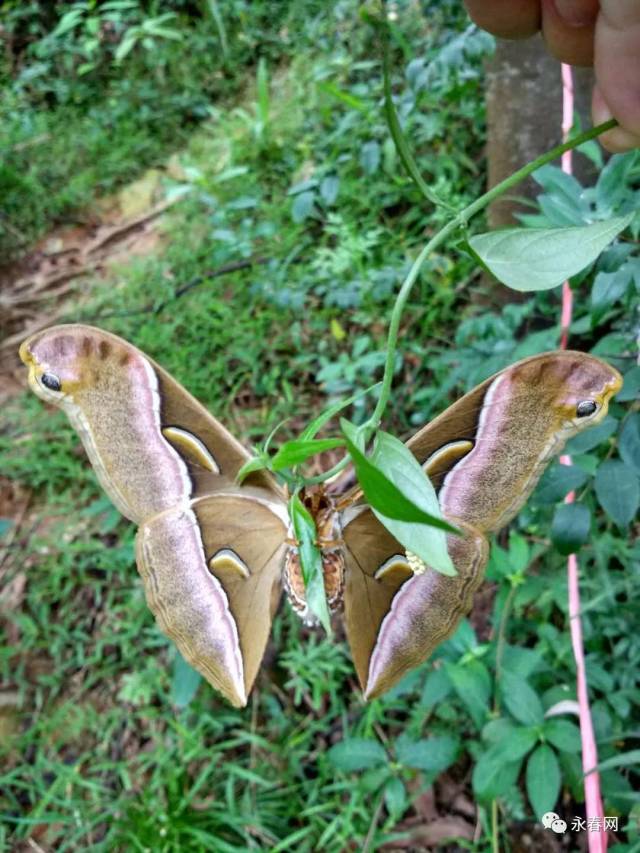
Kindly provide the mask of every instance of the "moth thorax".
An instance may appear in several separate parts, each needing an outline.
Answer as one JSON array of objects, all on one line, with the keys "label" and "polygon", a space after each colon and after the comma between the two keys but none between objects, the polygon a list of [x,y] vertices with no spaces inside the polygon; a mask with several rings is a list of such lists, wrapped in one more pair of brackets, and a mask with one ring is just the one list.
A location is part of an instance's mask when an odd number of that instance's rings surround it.
[{"label": "moth thorax", "polygon": [[[284,572],[284,586],[292,607],[307,625],[317,625],[317,620],[310,611],[307,604],[305,588],[297,547],[290,547],[286,553]],[[344,582],[344,556],[341,549],[322,550],[322,564],[325,593],[330,613],[336,612],[342,605]]]}]

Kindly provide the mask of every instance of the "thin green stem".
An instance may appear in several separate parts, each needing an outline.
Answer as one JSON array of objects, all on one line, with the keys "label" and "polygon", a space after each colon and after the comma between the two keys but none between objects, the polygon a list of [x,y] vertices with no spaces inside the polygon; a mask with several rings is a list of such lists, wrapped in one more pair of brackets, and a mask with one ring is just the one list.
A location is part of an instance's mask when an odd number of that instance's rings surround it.
[{"label": "thin green stem", "polygon": [[380,396],[374,412],[366,425],[366,434],[370,437],[380,424],[390,396],[401,317],[412,288],[428,255],[443,244],[450,235],[460,228],[464,228],[473,216],[485,208],[494,200],[541,167],[559,157],[567,151],[571,150],[616,126],[617,122],[611,119],[555,147],[520,169],[485,193],[465,208],[437,233],[419,253],[399,291],[390,319],[385,365]]},{"label": "thin green stem", "polygon": [[491,835],[492,853],[500,853],[499,848],[498,819],[498,805],[495,799],[491,803]]},{"label": "thin green stem", "polygon": [[496,648],[495,682],[494,701],[494,711],[499,712],[499,682],[502,670],[502,664],[506,639],[506,630],[507,622],[510,616],[517,588],[516,586],[512,584],[506,597],[501,614],[498,632]]},{"label": "thin green stem", "polygon": [[383,69],[384,91],[385,114],[390,132],[401,160],[407,172],[417,186],[428,201],[437,206],[441,206],[450,212],[455,214],[455,209],[430,190],[422,176],[414,159],[401,128],[399,118],[393,102],[391,87],[389,47],[387,27],[383,31]]},{"label": "thin green stem", "polygon": [[344,470],[351,461],[349,456],[347,455],[330,469],[318,475],[311,477],[304,478],[304,483],[307,485],[322,483]]}]

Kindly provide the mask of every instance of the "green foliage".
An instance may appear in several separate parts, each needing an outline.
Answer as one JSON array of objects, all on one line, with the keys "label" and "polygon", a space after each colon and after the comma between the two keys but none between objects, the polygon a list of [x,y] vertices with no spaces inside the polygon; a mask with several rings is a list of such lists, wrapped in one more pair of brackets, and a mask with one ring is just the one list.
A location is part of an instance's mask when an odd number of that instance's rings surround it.
[{"label": "green foliage", "polygon": [[[5,2],[2,6],[7,52],[0,62],[0,83],[4,88],[0,108],[0,195],[3,201],[0,223],[0,252],[17,254],[48,227],[63,222],[74,222],[79,209],[139,174],[144,167],[160,165],[165,156],[186,144],[196,125],[211,116],[220,100],[238,92],[245,81],[245,71],[253,65],[258,46],[277,62],[289,58],[294,51],[313,44],[317,1],[307,0],[291,5],[270,0],[250,4],[234,0],[197,4],[148,4],[140,0],[115,0],[98,4],[88,0],[67,4]],[[265,120],[266,66],[261,63],[258,104]],[[228,51],[220,50],[223,31]],[[214,7],[218,13],[217,23],[211,12]],[[264,45],[264,30],[271,34]]]},{"label": "green foliage", "polygon": [[413,456],[399,440],[382,431],[378,432],[373,456],[369,459],[358,447],[358,433],[354,425],[342,418],[341,426],[357,477],[369,504],[377,516],[405,547],[413,550],[420,557],[445,574],[453,574],[455,570],[446,549],[446,541],[442,531],[457,532],[455,528],[441,518],[436,493],[430,482]]},{"label": "green foliage", "polygon": [[[469,241],[470,246],[489,270],[503,283],[516,290],[527,292],[554,288],[570,277],[578,273],[597,259],[605,247],[631,223],[634,214],[629,212],[626,216],[574,227],[527,229],[507,229],[474,236]],[[591,299],[599,307],[609,304],[627,288],[625,279],[614,274],[610,277],[615,283],[620,277],[622,286],[609,284],[604,288],[595,289]]]},{"label": "green foliage", "polygon": [[[469,779],[481,816],[495,798],[502,825],[520,833],[551,801],[579,807],[583,784],[575,719],[560,703],[576,700],[566,597],[565,551],[576,524],[557,525],[567,491],[577,490],[575,510],[592,525],[579,554],[588,678],[601,761],[605,812],[626,818],[635,803],[640,652],[637,625],[640,549],[632,537],[635,486],[613,494],[611,472],[637,483],[638,369],[633,362],[639,249],[625,234],[571,282],[576,296],[571,345],[599,353],[625,372],[625,386],[603,424],[571,441],[572,467],[553,466],[510,532],[493,544],[484,609],[387,695],[363,706],[344,644],[313,635],[284,607],[275,619],[274,637],[247,712],[229,708],[183,664],[152,621],[133,568],[133,531],[106,502],[65,418],[29,395],[3,410],[1,472],[34,493],[27,528],[6,527],[8,584],[26,572],[22,604],[5,614],[0,659],[3,682],[19,688],[18,726],[3,748],[0,805],[7,844],[16,847],[37,831],[42,846],[64,849],[238,850],[336,850],[390,842],[425,791]],[[330,428],[320,415],[310,434],[303,427],[323,409],[335,416],[344,407],[337,395],[354,393],[350,421],[364,423],[372,405],[364,391],[378,379],[392,300],[427,232],[436,231],[449,217],[443,208],[433,212],[403,170],[380,110],[382,76],[375,32],[352,4],[252,2],[177,3],[123,7],[116,41],[91,48],[84,20],[106,15],[105,3],[88,10],[79,24],[50,39],[64,11],[49,4],[9,4],[8,28],[22,46],[3,90],[1,185],[5,215],[28,238],[179,146],[187,192],[166,227],[166,247],[157,257],[131,262],[69,309],[65,319],[96,323],[136,341],[242,437],[258,444],[283,419],[266,457],[281,458]],[[403,318],[393,400],[384,428],[406,437],[466,389],[516,359],[558,345],[558,296],[550,290],[492,312],[471,303],[474,261],[448,250],[428,258]],[[480,59],[488,38],[463,22],[461,3],[430,4],[427,24],[411,6],[392,29],[393,105],[425,183],[450,206],[465,207],[480,193],[484,175],[477,168],[483,126]],[[631,212],[637,205],[638,155],[612,157],[592,188],[549,168],[539,171],[540,209],[523,223],[540,228],[577,227]],[[168,11],[182,39],[157,36],[152,50],[139,39],[119,62],[114,54],[129,29]],[[240,258],[256,262],[226,277],[217,272]],[[487,836],[461,847],[486,850]],[[223,100],[244,91],[236,110]]]}]

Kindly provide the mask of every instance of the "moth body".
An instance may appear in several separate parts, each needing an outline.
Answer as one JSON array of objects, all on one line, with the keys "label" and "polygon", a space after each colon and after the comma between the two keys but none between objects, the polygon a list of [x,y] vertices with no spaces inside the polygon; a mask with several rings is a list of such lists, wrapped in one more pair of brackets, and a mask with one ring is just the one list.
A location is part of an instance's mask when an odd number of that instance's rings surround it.
[{"label": "moth body", "polygon": [[[300,493],[300,498],[314,520],[317,533],[317,544],[321,553],[323,576],[325,593],[330,613],[338,612],[343,605],[345,561],[344,546],[342,535],[341,515],[337,508],[335,499],[321,486],[311,489],[307,488]],[[283,585],[289,601],[293,609],[308,627],[320,624],[307,605],[305,587],[297,544],[293,538],[290,542],[286,553],[283,572]]]}]

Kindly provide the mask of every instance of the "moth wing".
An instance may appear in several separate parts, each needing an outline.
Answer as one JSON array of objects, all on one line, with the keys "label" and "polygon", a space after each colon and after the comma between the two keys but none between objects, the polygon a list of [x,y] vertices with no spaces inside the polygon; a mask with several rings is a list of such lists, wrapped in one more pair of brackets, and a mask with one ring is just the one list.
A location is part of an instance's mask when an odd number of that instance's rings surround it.
[{"label": "moth wing", "polygon": [[[157,377],[160,406],[160,418],[162,435],[178,453],[187,466],[194,486],[193,497],[206,494],[234,481],[240,469],[252,456],[247,450],[211,413],[165,370],[145,356],[152,365]],[[248,475],[245,483],[265,488],[282,495],[282,490],[273,475],[264,469]]]},{"label": "moth wing", "polygon": [[[402,547],[377,519],[369,507],[362,505],[350,509],[343,525],[343,537],[345,548],[345,570],[344,615],[347,636],[359,681],[363,691],[367,691],[369,664],[381,625],[390,608],[395,595],[411,572]],[[379,573],[380,568],[386,565],[390,567],[394,556],[398,567],[396,572]]]},{"label": "moth wing", "polygon": [[[398,546],[370,512],[352,506],[353,520],[344,526],[344,539],[348,549],[345,606],[347,628],[360,680],[367,698],[388,689],[404,672],[421,662],[448,635],[471,605],[472,595],[481,582],[489,551],[485,534],[503,528],[524,503],[551,457],[560,451],[567,438],[589,424],[577,424],[572,417],[577,400],[586,399],[599,402],[598,419],[606,414],[608,399],[620,386],[620,376],[611,367],[588,355],[564,351],[541,354],[522,360],[484,381],[411,437],[407,444],[431,480],[437,492],[442,514],[465,532],[464,538],[448,537],[448,549],[459,575],[452,579],[429,569],[398,582],[398,568],[388,564]],[[358,485],[340,498],[340,506],[347,507],[363,497]],[[389,585],[385,585],[385,574],[389,574]]]},{"label": "moth wing", "polygon": [[[52,401],[64,410],[81,438],[97,476],[115,506],[130,520],[139,523],[194,498],[231,487],[240,469],[250,457],[248,451],[182,386],[143,352],[121,338],[97,328],[78,324],[51,327],[36,334],[23,343],[19,354],[29,369],[29,382],[38,395],[48,400],[54,392],[41,385],[44,372],[52,372],[65,390]],[[259,470],[246,479],[247,484],[266,488],[282,499],[284,494],[272,475]]]},{"label": "moth wing", "polygon": [[286,546],[286,505],[272,499],[271,494],[247,488],[232,494],[219,493],[201,497],[184,506],[161,513],[141,525],[136,542],[136,556],[148,603],[162,631],[174,641],[184,658],[236,707],[244,706],[260,665],[269,635],[274,607],[277,598]]},{"label": "moth wing", "polygon": [[383,526],[368,507],[358,507],[354,518],[346,523],[343,532],[346,553],[345,624],[355,666],[365,697],[369,699],[386,692],[410,670],[428,659],[438,645],[453,633],[459,622],[471,607],[473,595],[481,583],[488,556],[488,542],[480,532],[457,520],[453,521],[466,532],[464,537],[448,536],[448,549],[458,573],[457,577],[448,577],[428,567],[420,574],[415,574],[409,564],[403,548]]}]

